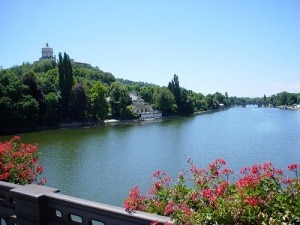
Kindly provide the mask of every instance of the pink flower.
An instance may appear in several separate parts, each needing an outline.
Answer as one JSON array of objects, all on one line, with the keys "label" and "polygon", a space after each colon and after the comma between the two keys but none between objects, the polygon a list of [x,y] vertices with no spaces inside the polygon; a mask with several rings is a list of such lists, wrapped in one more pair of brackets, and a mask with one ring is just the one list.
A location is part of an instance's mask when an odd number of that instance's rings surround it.
[{"label": "pink flower", "polygon": [[143,202],[145,199],[145,197],[141,195],[140,190],[138,186],[136,186],[130,190],[129,196],[124,202],[124,207],[126,211],[131,212],[135,210],[144,210],[145,208],[143,204]]},{"label": "pink flower", "polygon": [[255,166],[254,164],[251,168],[251,172],[254,174],[258,174],[260,170],[260,165],[255,164]]},{"label": "pink flower", "polygon": [[240,171],[241,174],[248,174],[250,170],[250,168],[248,167],[243,167]]},{"label": "pink flower", "polygon": [[269,167],[272,167],[272,163],[270,162],[265,162],[262,167],[263,170],[265,171],[271,168]]},{"label": "pink flower", "polygon": [[161,177],[166,175],[166,173],[164,171],[158,170],[154,172],[152,176],[154,178],[161,178]]},{"label": "pink flower", "polygon": [[41,174],[43,171],[44,170],[42,166],[38,166],[36,170],[37,172],[37,173]]},{"label": "pink flower", "polygon": [[233,174],[233,170],[228,168],[224,168],[221,172],[222,176],[223,175],[229,176],[227,175]]},{"label": "pink flower", "polygon": [[164,214],[168,216],[168,215],[172,214],[176,207],[175,203],[172,201],[170,202],[166,205],[166,206],[164,210]]},{"label": "pink flower", "polygon": [[227,162],[223,159],[219,158],[220,159],[216,159],[215,162],[216,164],[225,165],[226,163]]},{"label": "pink flower", "polygon": [[216,200],[216,196],[213,190],[208,188],[206,189],[201,190],[200,194],[201,194],[202,197],[208,199],[211,203],[215,201]]},{"label": "pink flower", "polygon": [[296,170],[300,168],[300,164],[292,163],[294,164],[290,164],[288,167],[288,170],[291,171]]}]

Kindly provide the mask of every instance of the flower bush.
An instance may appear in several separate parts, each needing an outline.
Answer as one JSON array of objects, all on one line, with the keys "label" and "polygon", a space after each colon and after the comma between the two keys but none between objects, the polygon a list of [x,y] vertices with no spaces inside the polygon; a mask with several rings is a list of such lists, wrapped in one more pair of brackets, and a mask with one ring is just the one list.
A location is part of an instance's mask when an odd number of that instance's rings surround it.
[{"label": "flower bush", "polygon": [[197,168],[191,159],[187,159],[191,170],[180,173],[176,182],[172,186],[170,177],[163,171],[156,171],[153,175],[153,183],[149,191],[145,196],[141,194],[138,187],[132,189],[128,197],[124,202],[124,206],[127,211],[131,212],[135,210],[140,210],[161,215],[168,216],[174,219],[175,224],[184,224],[188,225],[193,224],[265,224],[300,224],[300,164],[291,164],[288,168],[288,172],[284,175],[284,171],[274,168],[271,162],[267,162],[261,165],[254,165],[250,167],[242,168],[238,175],[238,179],[235,183],[231,177],[234,173],[232,169],[225,167],[226,163],[223,159],[218,159],[213,162],[206,168]]},{"label": "flower bush", "polygon": [[14,136],[10,141],[4,142],[0,142],[0,181],[5,181],[9,182],[23,185],[35,182],[44,185],[47,181],[45,177],[39,181],[37,179],[39,174],[43,173],[43,166],[39,165],[38,158],[38,145],[28,144],[21,143],[21,138],[18,136]]}]

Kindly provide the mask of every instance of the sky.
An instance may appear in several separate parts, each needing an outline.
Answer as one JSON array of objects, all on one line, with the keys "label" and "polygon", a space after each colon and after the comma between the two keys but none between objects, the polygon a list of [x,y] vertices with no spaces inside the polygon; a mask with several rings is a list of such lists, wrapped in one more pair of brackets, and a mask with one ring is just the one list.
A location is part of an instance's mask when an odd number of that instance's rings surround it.
[{"label": "sky", "polygon": [[179,76],[180,86],[198,93],[211,94],[217,92],[226,93],[230,96],[247,97],[261,97],[265,94],[269,96],[284,91],[300,93],[300,0],[294,0],[108,0],[53,0],[49,1],[27,0],[0,0],[0,67],[7,68],[27,62],[33,63],[41,57],[41,49],[47,42],[57,56],[59,52],[65,52],[76,61],[88,63],[106,72],[111,72],[116,78],[120,78],[151,83],[166,87],[175,74]]}]

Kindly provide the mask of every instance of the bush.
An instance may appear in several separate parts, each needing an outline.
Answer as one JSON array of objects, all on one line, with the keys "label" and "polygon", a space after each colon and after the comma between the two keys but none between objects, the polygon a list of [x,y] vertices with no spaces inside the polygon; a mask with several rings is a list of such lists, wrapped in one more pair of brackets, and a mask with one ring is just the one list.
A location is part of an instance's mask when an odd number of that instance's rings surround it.
[{"label": "bush", "polygon": [[140,210],[161,215],[168,216],[174,219],[175,224],[241,224],[300,224],[300,164],[291,164],[287,169],[296,176],[292,177],[285,175],[283,170],[275,169],[270,162],[241,169],[236,182],[232,182],[230,178],[234,171],[225,167],[226,163],[223,159],[217,159],[205,169],[197,168],[191,159],[188,159],[191,166],[190,171],[185,171],[179,174],[177,182],[171,187],[171,179],[162,171],[156,171],[153,175],[153,184],[147,195],[141,195],[138,187],[133,188],[130,192],[129,196],[124,202],[124,206],[127,211],[131,212],[135,210]]},{"label": "bush", "polygon": [[18,136],[14,136],[10,141],[4,142],[0,142],[0,181],[4,181],[22,185],[29,184],[35,182],[38,184],[44,184],[48,181],[44,178],[38,182],[38,175],[43,172],[43,166],[39,165],[38,158],[38,145],[27,144],[21,143],[21,138]]}]

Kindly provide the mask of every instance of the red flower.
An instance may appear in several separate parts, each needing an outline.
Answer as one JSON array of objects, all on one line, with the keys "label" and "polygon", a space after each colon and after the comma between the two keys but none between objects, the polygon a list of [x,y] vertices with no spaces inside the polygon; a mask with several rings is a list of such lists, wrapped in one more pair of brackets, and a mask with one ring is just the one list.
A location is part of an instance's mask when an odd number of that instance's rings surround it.
[{"label": "red flower", "polygon": [[201,193],[202,197],[207,199],[211,202],[214,202],[216,200],[216,196],[213,190],[211,189],[203,189],[202,191],[201,189],[200,195]]},{"label": "red flower", "polygon": [[265,162],[262,167],[263,170],[266,171],[271,168],[272,168],[272,163],[270,162]]},{"label": "red flower", "polygon": [[254,174],[258,174],[260,170],[260,165],[255,164],[255,166],[254,164],[251,168],[251,172]]},{"label": "red flower", "polygon": [[[10,182],[21,184],[26,184],[31,183],[37,181],[37,175],[43,172],[43,167],[39,165],[38,160],[38,149],[37,145],[28,144],[20,143],[21,138],[18,136],[14,136],[11,140],[3,143],[0,142],[0,175],[1,179]],[[41,181],[45,182],[46,180]]]},{"label": "red flower", "polygon": [[0,174],[0,180],[6,181],[9,177],[10,175],[10,173],[6,172],[2,174]]},{"label": "red flower", "polygon": [[229,186],[229,185],[228,181],[224,181],[218,186],[216,191],[218,196],[222,196]]},{"label": "red flower", "polygon": [[256,206],[261,205],[265,203],[265,201],[260,198],[262,197],[255,197],[249,196],[244,199],[244,203],[249,205],[253,207]]},{"label": "red flower", "polygon": [[233,174],[233,170],[228,168],[224,168],[221,172],[222,175],[230,176],[228,175]]},{"label": "red flower", "polygon": [[245,187],[251,187],[251,188],[255,187],[255,186],[259,181],[259,179],[253,176],[249,175],[246,176],[238,180],[237,185],[239,189],[241,189]]},{"label": "red flower", "polygon": [[290,164],[288,167],[288,170],[291,171],[296,170],[300,168],[300,164],[292,163],[294,164]]},{"label": "red flower", "polygon": [[143,204],[143,202],[145,199],[145,197],[141,195],[140,190],[138,186],[135,186],[137,187],[131,189],[130,192],[129,196],[124,202],[124,207],[126,211],[131,212],[135,210],[144,210],[145,208]]},{"label": "red flower", "polygon": [[37,173],[41,174],[43,171],[44,170],[42,166],[38,166],[36,172],[37,170]]}]

